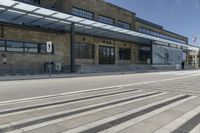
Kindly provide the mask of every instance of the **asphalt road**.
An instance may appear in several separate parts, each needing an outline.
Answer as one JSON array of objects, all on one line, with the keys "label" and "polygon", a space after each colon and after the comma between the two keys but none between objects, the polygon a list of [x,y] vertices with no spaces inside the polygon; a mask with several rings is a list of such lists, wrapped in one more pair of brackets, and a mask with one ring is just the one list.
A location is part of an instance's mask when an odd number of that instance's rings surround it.
[{"label": "asphalt road", "polygon": [[186,71],[166,72],[148,73],[102,76],[96,76],[72,78],[65,78],[33,80],[5,81],[0,82],[0,133],[8,132],[19,133],[17,132],[40,133],[66,133],[70,132],[75,133],[79,132],[90,133],[102,132],[105,133],[119,132],[128,133],[149,133],[153,132],[160,133],[170,132],[175,133],[199,133],[200,131],[200,80],[200,70],[194,71]]}]

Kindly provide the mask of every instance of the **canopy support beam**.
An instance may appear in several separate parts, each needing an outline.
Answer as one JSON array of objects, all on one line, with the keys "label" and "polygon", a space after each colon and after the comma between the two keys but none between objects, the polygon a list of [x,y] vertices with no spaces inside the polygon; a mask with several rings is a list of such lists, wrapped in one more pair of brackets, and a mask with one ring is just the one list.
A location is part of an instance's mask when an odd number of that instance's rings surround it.
[{"label": "canopy support beam", "polygon": [[74,73],[76,71],[75,68],[75,50],[74,46],[75,40],[75,23],[72,23],[70,27],[70,42],[71,40],[70,45],[70,50],[71,48],[70,54],[71,52],[70,61],[71,59],[70,64],[70,69],[71,73]]}]

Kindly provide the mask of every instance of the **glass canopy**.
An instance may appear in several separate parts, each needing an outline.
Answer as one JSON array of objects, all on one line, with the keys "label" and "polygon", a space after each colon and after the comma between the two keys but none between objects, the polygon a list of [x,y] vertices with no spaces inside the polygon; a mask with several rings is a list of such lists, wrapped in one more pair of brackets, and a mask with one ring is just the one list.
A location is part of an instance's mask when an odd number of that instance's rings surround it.
[{"label": "glass canopy", "polygon": [[70,25],[71,23],[75,23],[75,28],[76,32],[81,33],[103,37],[107,37],[115,39],[123,40],[132,42],[136,42],[146,44],[150,44],[150,41],[158,41],[170,44],[178,45],[179,46],[188,47],[188,45],[160,38],[130,30],[125,29],[110,25],[102,23],[96,21],[74,16],[70,14],[63,13],[49,9],[16,1],[12,0],[0,0],[0,21],[3,22],[24,25],[38,27],[56,30],[62,30],[69,31],[70,29]]}]

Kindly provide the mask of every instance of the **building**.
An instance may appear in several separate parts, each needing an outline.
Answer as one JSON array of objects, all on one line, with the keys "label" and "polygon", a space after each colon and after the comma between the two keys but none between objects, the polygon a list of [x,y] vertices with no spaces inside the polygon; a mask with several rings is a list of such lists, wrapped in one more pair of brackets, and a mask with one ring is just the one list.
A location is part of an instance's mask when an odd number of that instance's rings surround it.
[{"label": "building", "polygon": [[[189,51],[188,38],[178,34],[166,30],[161,26],[137,17],[136,14],[127,10],[101,0],[15,0],[2,1],[0,3],[0,54],[0,73],[41,73],[47,71],[49,61],[57,72],[75,71],[76,67],[84,64],[97,65],[102,65],[114,64],[118,65],[123,64],[154,64],[171,65],[180,64],[184,59],[189,65]],[[46,41],[52,41],[53,45],[53,50],[49,55],[46,50]]]}]

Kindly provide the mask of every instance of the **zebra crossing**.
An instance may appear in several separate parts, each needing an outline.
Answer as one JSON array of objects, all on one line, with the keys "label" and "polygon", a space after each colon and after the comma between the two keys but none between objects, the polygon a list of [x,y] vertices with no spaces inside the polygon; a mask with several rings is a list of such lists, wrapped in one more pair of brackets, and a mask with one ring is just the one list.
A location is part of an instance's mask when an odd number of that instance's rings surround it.
[{"label": "zebra crossing", "polygon": [[200,97],[197,95],[186,94],[167,92],[162,91],[144,90],[134,87],[121,87],[117,88],[111,88],[102,90],[98,90],[68,94],[59,95],[19,101],[13,101],[5,103],[0,103],[0,133],[74,133],[94,133],[98,132],[103,133],[114,133],[118,132],[137,133],[152,132],[158,133],[171,132],[175,133],[188,132],[195,133],[200,131],[200,102],[199,104]]},{"label": "zebra crossing", "polygon": [[187,75],[194,76],[199,76],[200,74],[200,70],[197,70],[193,71],[175,71],[161,72],[157,73],[160,75],[168,75],[181,76],[189,76]]}]

